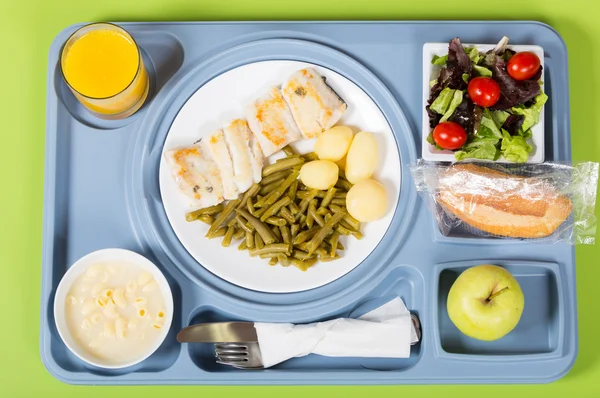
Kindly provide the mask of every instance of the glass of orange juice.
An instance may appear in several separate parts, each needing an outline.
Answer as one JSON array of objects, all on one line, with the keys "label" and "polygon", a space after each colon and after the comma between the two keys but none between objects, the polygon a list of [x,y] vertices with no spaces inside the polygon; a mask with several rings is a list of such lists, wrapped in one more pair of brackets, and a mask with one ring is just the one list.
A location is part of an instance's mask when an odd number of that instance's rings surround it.
[{"label": "glass of orange juice", "polygon": [[80,28],[69,37],[61,52],[60,63],[62,73],[65,81],[77,99],[90,111],[97,116],[104,119],[122,119],[131,115],[141,108],[149,93],[149,79],[139,47],[130,34],[121,27],[108,23],[94,23]]}]

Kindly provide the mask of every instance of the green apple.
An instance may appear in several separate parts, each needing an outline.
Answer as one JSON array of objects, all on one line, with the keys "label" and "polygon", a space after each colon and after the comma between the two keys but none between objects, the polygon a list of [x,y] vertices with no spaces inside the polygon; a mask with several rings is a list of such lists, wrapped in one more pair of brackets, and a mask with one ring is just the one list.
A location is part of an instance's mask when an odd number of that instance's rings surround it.
[{"label": "green apple", "polygon": [[448,295],[447,304],[447,309],[450,319],[459,330],[466,335],[473,338],[486,341],[496,340],[504,336],[514,329],[521,317],[524,306],[524,297],[518,282],[510,272],[501,267],[493,265],[478,265],[465,270],[452,285]]}]

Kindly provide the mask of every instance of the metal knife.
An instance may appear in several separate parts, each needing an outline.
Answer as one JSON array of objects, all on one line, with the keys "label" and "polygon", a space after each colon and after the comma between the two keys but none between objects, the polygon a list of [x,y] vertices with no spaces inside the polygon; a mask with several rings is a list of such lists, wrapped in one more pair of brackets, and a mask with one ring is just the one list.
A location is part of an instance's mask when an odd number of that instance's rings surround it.
[{"label": "metal knife", "polygon": [[253,322],[216,322],[212,323],[206,323],[191,325],[181,330],[177,335],[177,340],[182,343],[224,343],[231,342],[235,343],[248,342],[258,342],[258,338]]}]

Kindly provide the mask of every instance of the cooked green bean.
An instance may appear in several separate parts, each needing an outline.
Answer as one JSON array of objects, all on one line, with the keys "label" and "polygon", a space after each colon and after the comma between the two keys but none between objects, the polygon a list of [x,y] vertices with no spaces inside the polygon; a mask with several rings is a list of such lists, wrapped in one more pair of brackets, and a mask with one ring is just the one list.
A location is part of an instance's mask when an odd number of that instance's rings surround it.
[{"label": "cooked green bean", "polygon": [[298,234],[300,230],[300,226],[297,224],[292,224],[290,228],[290,232],[292,236],[292,241],[295,239]]},{"label": "cooked green bean", "polygon": [[357,240],[361,240],[364,236],[360,231],[351,231],[351,233]]},{"label": "cooked green bean", "polygon": [[339,232],[335,231],[331,236],[331,237],[329,240],[331,247],[329,255],[333,257],[334,256],[335,256],[336,251],[340,235]]},{"label": "cooked green bean", "polygon": [[316,200],[313,199],[309,205],[306,216],[307,217],[305,222],[307,226],[309,229],[313,227],[314,223],[314,219],[311,215],[311,209],[313,213],[316,213],[316,209],[315,204]]},{"label": "cooked green bean", "polygon": [[321,243],[333,229],[343,217],[345,213],[335,213],[331,218],[331,219],[327,221],[323,227],[319,229],[315,235],[313,236],[308,245],[308,253],[311,254],[318,248]]},{"label": "cooked green bean", "polygon": [[347,195],[347,192],[343,191],[341,192],[336,192],[334,196],[334,199],[345,199]]},{"label": "cooked green bean", "polygon": [[228,202],[228,203],[224,208],[222,212],[218,215],[213,223],[209,229],[206,236],[211,237],[225,222],[233,212],[236,207],[240,202],[240,199],[236,199]]},{"label": "cooked green bean", "polygon": [[245,231],[241,229],[235,232],[233,237],[236,241],[237,240],[241,239],[245,237]]},{"label": "cooked green bean", "polygon": [[297,155],[297,154],[293,148],[289,145],[287,145],[281,149],[283,150],[283,151],[288,157],[291,156]]},{"label": "cooked green bean", "polygon": [[226,225],[228,227],[235,227],[237,225],[237,221],[234,216],[234,218],[230,219]]},{"label": "cooked green bean", "polygon": [[235,220],[237,221],[237,225],[243,230],[247,233],[252,233],[254,229],[249,226],[246,220],[244,220],[242,216],[240,214],[236,214]]},{"label": "cooked green bean", "polygon": [[336,253],[334,256],[327,256],[319,257],[319,261],[324,262],[328,262],[336,260],[340,258],[339,254]]},{"label": "cooked green bean", "polygon": [[345,248],[340,241],[339,243],[338,241],[337,245],[337,249],[340,250],[345,250]]},{"label": "cooked green bean", "polygon": [[304,231],[301,232],[296,235],[293,241],[293,244],[296,245],[300,244],[309,240],[321,229],[318,227],[313,227],[312,229]]},{"label": "cooked green bean", "polygon": [[246,211],[242,209],[237,209],[236,211],[247,220],[255,229],[261,237],[266,244],[270,244],[275,242],[275,237],[267,226],[258,219]]},{"label": "cooked green bean", "polygon": [[295,216],[295,215],[299,213],[299,207],[293,202],[291,202],[288,207],[289,207],[291,214]]},{"label": "cooked green bean", "polygon": [[352,231],[340,224],[338,224],[335,229],[336,229],[336,231],[343,235],[344,235],[348,236],[352,234]]},{"label": "cooked green bean", "polygon": [[284,158],[277,162],[265,167],[262,172],[262,177],[266,177],[276,172],[289,169],[295,166],[303,164],[306,161],[301,157],[290,157],[288,158]]},{"label": "cooked green bean", "polygon": [[210,215],[206,214],[202,214],[196,219],[206,224],[210,225],[214,222],[215,218]]},{"label": "cooked green bean", "polygon": [[292,242],[292,240],[289,228],[284,224],[285,225],[279,226],[279,227],[283,242],[286,243],[291,244]]},{"label": "cooked green bean", "polygon": [[264,207],[258,210],[255,210],[254,215],[255,217],[260,218],[264,213],[267,209],[267,207]]},{"label": "cooked green bean", "polygon": [[255,232],[254,234],[255,246],[256,248],[261,249],[264,247],[264,243],[261,237],[258,233]]},{"label": "cooked green bean", "polygon": [[317,214],[322,217],[327,215],[331,213],[330,212],[327,208],[321,207],[320,206],[317,210],[316,214]]},{"label": "cooked green bean", "polygon": [[215,231],[211,236],[207,236],[208,239],[211,239],[225,236],[226,232],[228,227],[226,227],[224,226]]},{"label": "cooked green bean", "polygon": [[250,249],[256,248],[255,247],[254,234],[251,232],[245,232],[245,238],[246,246]]},{"label": "cooked green bean", "polygon": [[267,218],[271,217],[277,214],[281,208],[287,205],[291,202],[291,199],[287,196],[285,196],[279,200],[275,203],[270,206],[263,214],[260,218],[260,220],[264,222]]},{"label": "cooked green bean", "polygon": [[247,247],[246,242],[247,241],[243,240],[238,247],[239,252],[240,251],[245,250],[247,250]]},{"label": "cooked green bean", "polygon": [[282,179],[282,180],[286,178],[289,174],[289,170],[285,170],[283,171],[277,172],[266,177],[261,180],[260,185],[264,186],[272,183],[277,180]]},{"label": "cooked green bean", "polygon": [[284,180],[284,178],[280,178],[272,182],[267,185],[263,185],[260,191],[261,196],[262,195],[267,195],[274,191]]},{"label": "cooked green bean", "polygon": [[331,204],[339,205],[343,205],[342,206],[346,204],[346,199],[344,198],[334,198],[331,202]]},{"label": "cooked green bean", "polygon": [[247,211],[251,214],[256,217],[254,206],[252,200],[252,198],[248,198],[246,203]]},{"label": "cooked green bean", "polygon": [[279,215],[281,217],[290,224],[291,224],[295,223],[295,218],[287,207],[284,207],[280,210]]},{"label": "cooked green bean", "polygon": [[325,257],[329,255],[328,251],[324,248],[320,247],[314,251],[320,257]]},{"label": "cooked green bean", "polygon": [[317,160],[319,159],[317,154],[314,152],[310,152],[300,156],[307,162]]},{"label": "cooked green bean", "polygon": [[338,174],[339,178],[346,179],[347,179],[345,174],[345,170],[341,167],[339,167],[339,169],[337,170],[339,170]]},{"label": "cooked green bean", "polygon": [[274,266],[277,265],[278,262],[278,258],[276,257],[271,257],[271,258],[268,263],[270,266]]},{"label": "cooked green bean", "polygon": [[272,217],[269,217],[264,221],[268,224],[280,227],[286,225],[287,223],[287,221],[283,218],[271,216]]},{"label": "cooked green bean", "polygon": [[193,211],[186,214],[186,221],[191,222],[197,220],[202,215],[211,215],[219,213],[224,210],[224,205],[225,204],[221,203],[216,205]]},{"label": "cooked green bean", "polygon": [[295,216],[297,220],[301,218],[299,217],[304,214],[306,211],[310,203],[315,197],[319,191],[315,189],[313,189],[309,191],[309,195],[303,199],[302,200],[299,207],[299,212]]},{"label": "cooked green bean", "polygon": [[303,261],[312,258],[316,256],[310,255],[306,252],[301,250],[294,250],[292,253],[292,257]]},{"label": "cooked green bean", "polygon": [[335,185],[335,187],[340,188],[346,191],[348,191],[351,189],[352,185],[350,182],[345,179],[341,178],[338,178],[338,180]]},{"label": "cooked green bean", "polygon": [[226,233],[221,243],[222,246],[225,247],[229,247],[233,238],[233,235],[235,231],[235,228],[232,226],[228,226],[227,229]]},{"label": "cooked green bean", "polygon": [[300,216],[299,223],[302,227],[304,225],[308,225],[306,224],[307,216],[304,214],[303,214]]},{"label": "cooked green bean", "polygon": [[[310,190],[302,190],[297,192],[297,198],[302,199],[307,198],[310,194]],[[323,191],[319,190],[315,196],[315,198],[324,198],[326,194],[326,191]]]},{"label": "cooked green bean", "polygon": [[282,241],[282,237],[279,228],[276,226],[272,226],[271,229],[277,240],[276,244],[277,243],[281,243]]},{"label": "cooked green bean", "polygon": [[253,257],[263,254],[270,253],[272,254],[283,253],[287,254],[290,253],[290,244],[278,243],[276,244],[269,244],[260,249],[257,248],[250,250],[250,255]]},{"label": "cooked green bean", "polygon": [[323,227],[325,223],[323,217],[317,214],[316,206],[315,205],[314,207],[312,202],[310,206],[309,204],[308,213],[308,217],[309,219],[313,219],[320,227]]},{"label": "cooked green bean", "polygon": [[282,196],[283,196],[286,191],[297,179],[299,175],[299,171],[293,171],[276,189],[256,204],[255,206],[266,207],[271,205],[275,203]]},{"label": "cooked green bean", "polygon": [[277,258],[282,267],[288,267],[290,264],[288,257],[288,256],[282,253],[278,253],[277,256]]},{"label": "cooked green bean", "polygon": [[255,183],[246,191],[242,197],[241,201],[237,208],[241,208],[245,205],[248,198],[251,198],[257,195],[260,189],[260,185],[256,183]]},{"label": "cooked green bean", "polygon": [[303,243],[295,244],[294,243],[294,248],[304,251],[307,251],[307,246],[308,242],[301,242]]},{"label": "cooked green bean", "polygon": [[316,257],[303,261],[295,258],[291,258],[289,259],[292,265],[296,266],[298,268],[303,271],[305,271],[316,263],[318,259]]},{"label": "cooked green bean", "polygon": [[338,190],[334,187],[332,187],[328,189],[326,194],[323,199],[321,203],[320,208],[325,208],[329,205],[337,191]]},{"label": "cooked green bean", "polygon": [[294,201],[296,199],[296,195],[298,188],[298,180],[295,180],[290,186],[288,190],[288,196],[290,197],[291,201]]}]

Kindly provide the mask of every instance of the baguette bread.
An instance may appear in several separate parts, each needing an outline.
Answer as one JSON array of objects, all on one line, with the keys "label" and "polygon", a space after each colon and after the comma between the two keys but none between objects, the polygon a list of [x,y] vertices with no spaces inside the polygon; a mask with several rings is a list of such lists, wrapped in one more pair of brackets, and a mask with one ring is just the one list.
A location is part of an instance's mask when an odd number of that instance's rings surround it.
[{"label": "baguette bread", "polygon": [[460,164],[448,168],[440,173],[438,189],[438,202],[449,212],[470,226],[494,235],[517,238],[541,238],[551,235],[568,217],[572,210],[572,204],[568,197],[564,196],[546,180],[533,177],[521,177],[473,164]]}]

